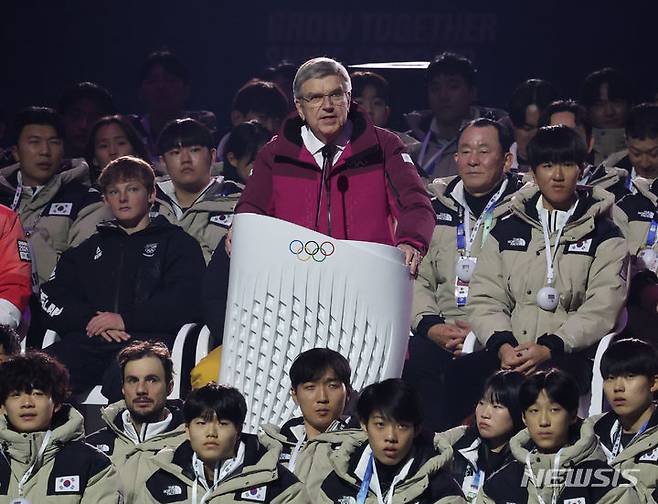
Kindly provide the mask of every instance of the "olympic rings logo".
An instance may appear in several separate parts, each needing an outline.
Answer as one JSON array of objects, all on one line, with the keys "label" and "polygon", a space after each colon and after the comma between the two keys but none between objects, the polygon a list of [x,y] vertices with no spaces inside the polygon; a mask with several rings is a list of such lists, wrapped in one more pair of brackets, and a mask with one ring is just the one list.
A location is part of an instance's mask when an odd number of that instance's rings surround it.
[{"label": "olympic rings logo", "polygon": [[304,243],[300,240],[295,239],[290,242],[289,247],[289,251],[296,256],[298,260],[305,262],[311,259],[318,263],[324,261],[335,252],[335,247],[333,243],[326,241],[319,244],[319,243],[313,240],[310,240]]}]

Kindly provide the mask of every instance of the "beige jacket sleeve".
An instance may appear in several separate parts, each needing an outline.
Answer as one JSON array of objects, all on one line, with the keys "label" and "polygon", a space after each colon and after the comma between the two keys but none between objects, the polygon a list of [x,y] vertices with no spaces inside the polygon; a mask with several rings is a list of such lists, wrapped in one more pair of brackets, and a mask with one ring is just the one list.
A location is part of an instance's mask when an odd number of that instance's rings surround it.
[{"label": "beige jacket sleeve", "polygon": [[613,329],[617,318],[625,303],[627,292],[628,262],[628,248],[625,239],[621,237],[615,237],[607,240],[600,244],[590,268],[584,302],[577,310],[569,316],[555,334],[563,340],[565,351],[569,352],[586,348],[596,343]]},{"label": "beige jacket sleeve", "polygon": [[272,504],[311,504],[312,502],[303,483],[297,482],[289,487],[272,500]]},{"label": "beige jacket sleeve", "polygon": [[506,282],[502,255],[499,251],[499,243],[491,233],[479,255],[475,271],[469,287],[469,295],[467,308],[468,320],[480,343],[484,346],[495,331],[512,331],[511,314],[514,307],[514,302],[510,297],[505,287]]},{"label": "beige jacket sleeve", "polygon": [[97,224],[104,220],[112,218],[112,215],[103,202],[96,202],[86,206],[80,210],[76,219],[72,224],[69,230],[68,242],[70,247],[75,247],[95,233]]},{"label": "beige jacket sleeve", "polygon": [[124,498],[124,492],[117,472],[114,465],[109,465],[107,468],[95,475],[89,480],[80,504],[122,504],[126,502]]}]

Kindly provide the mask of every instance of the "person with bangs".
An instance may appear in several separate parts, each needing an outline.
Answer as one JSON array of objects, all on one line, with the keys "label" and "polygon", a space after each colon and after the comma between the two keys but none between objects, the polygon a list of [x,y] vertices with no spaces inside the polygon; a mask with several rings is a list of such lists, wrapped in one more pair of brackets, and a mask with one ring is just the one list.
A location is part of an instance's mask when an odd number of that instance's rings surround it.
[{"label": "person with bangs", "polygon": [[158,140],[158,146],[161,162],[169,176],[158,179],[156,186],[156,198],[151,207],[151,213],[162,215],[171,223],[179,226],[200,243],[207,264],[210,260],[213,253],[231,225],[234,210],[244,185],[218,176],[212,176],[211,169],[216,153],[212,136],[210,130],[196,120],[188,118],[173,120],[165,126]]},{"label": "person with bangs", "polygon": [[205,267],[200,245],[180,228],[171,224],[162,216],[150,217],[149,208],[155,198],[154,173],[148,162],[125,155],[113,161],[105,167],[99,179],[104,200],[115,219],[98,224],[98,232],[78,246],[63,254],[51,279],[42,287],[41,304],[47,318],[47,325],[61,336],[61,340],[45,349],[69,368],[74,393],[83,394],[101,382],[105,385],[103,392],[110,402],[121,400],[121,372],[115,360],[116,354],[133,340],[160,340],[171,349],[176,334],[185,323],[200,321],[200,285]]},{"label": "person with bangs", "polygon": [[554,366],[573,371],[584,393],[591,379],[592,361],[587,357],[605,334],[611,332],[624,305],[627,291],[628,252],[626,242],[611,216],[614,203],[613,195],[598,187],[577,187],[588,152],[582,137],[570,127],[559,125],[541,128],[528,145],[528,154],[536,184],[520,190],[512,199],[511,214],[497,222],[482,250],[470,286],[471,294],[468,307],[469,320],[479,341],[491,355],[498,357],[501,368],[514,370],[529,375],[541,367]]},{"label": "person with bangs", "polygon": [[485,384],[483,393],[476,407],[474,423],[467,426],[459,426],[437,435],[435,441],[438,445],[452,447],[453,455],[451,474],[460,485],[467,501],[471,503],[476,502],[485,481],[512,458],[509,447],[509,440],[524,427],[519,402],[519,391],[524,379],[522,374],[508,370],[501,370],[491,376]]},{"label": "person with bangs", "polygon": [[90,175],[93,187],[97,187],[97,179],[101,172],[110,162],[119,157],[129,155],[137,157],[148,162],[149,158],[146,147],[132,123],[126,118],[120,115],[103,116],[92,126],[85,150],[85,158],[90,168]]},{"label": "person with bangs", "polygon": [[484,504],[503,502],[552,503],[637,503],[641,502],[632,482],[609,465],[591,425],[577,418],[579,398],[577,384],[571,376],[557,369],[540,371],[527,378],[521,386],[519,393],[519,400],[526,428],[510,439],[510,449],[513,459],[498,470],[484,484],[480,501]]},{"label": "person with bangs", "polygon": [[311,501],[304,487],[295,476],[278,462],[282,444],[265,437],[242,432],[247,407],[244,396],[236,389],[211,383],[193,391],[188,395],[183,408],[185,427],[188,439],[178,446],[165,448],[149,459],[140,469],[144,484],[139,486],[140,490],[134,502],[142,504],[157,503],[225,504],[236,502],[259,502],[269,504],[307,504]]},{"label": "person with bangs", "polygon": [[0,420],[0,504],[22,504],[52,502],[64,504],[116,504],[123,501],[118,475],[109,458],[99,451],[84,442],[84,419],[78,411],[66,403],[69,396],[69,374],[65,367],[55,359],[43,353],[31,351],[25,354],[16,355],[0,363],[0,404],[2,413]]},{"label": "person with bangs", "polygon": [[655,395],[658,390],[658,354],[655,348],[643,341],[636,339],[623,339],[612,344],[603,355],[600,367],[605,381],[603,386],[605,395],[613,410],[588,419],[601,443],[611,466],[620,471],[631,469],[639,480],[638,489],[645,497],[647,502],[658,502],[658,418]]},{"label": "person with bangs", "polygon": [[452,454],[451,446],[439,448],[422,430],[423,421],[420,398],[416,391],[401,379],[389,379],[370,385],[362,391],[357,404],[357,411],[362,430],[347,430],[333,434],[331,441],[336,447],[330,454],[319,451],[315,455],[311,473],[306,483],[310,495],[314,495],[314,503],[320,504],[354,502],[361,504],[409,502],[425,502],[437,504],[466,502],[458,485],[447,470]]}]

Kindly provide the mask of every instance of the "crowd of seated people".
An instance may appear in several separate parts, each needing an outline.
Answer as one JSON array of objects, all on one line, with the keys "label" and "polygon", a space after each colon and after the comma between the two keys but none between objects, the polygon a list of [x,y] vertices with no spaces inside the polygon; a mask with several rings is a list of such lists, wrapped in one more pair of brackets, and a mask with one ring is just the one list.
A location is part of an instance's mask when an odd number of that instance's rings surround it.
[{"label": "crowd of seated people", "polygon": [[[415,502],[657,502],[658,363],[658,125],[658,97],[635,97],[626,76],[612,67],[594,71],[583,81],[580,97],[565,96],[549,81],[530,77],[510,91],[507,111],[478,103],[478,73],[469,58],[449,52],[435,57],[425,72],[427,109],[405,113],[408,131],[385,130],[397,99],[385,77],[373,72],[352,72],[330,58],[316,58],[298,68],[287,61],[245,82],[235,94],[223,132],[212,112],[185,110],[191,90],[189,70],[174,54],[162,50],[147,57],[138,76],[144,114],[117,110],[110,91],[92,82],[77,83],[64,91],[54,108],[34,105],[0,118],[0,449],[0,502],[169,502],[376,503]],[[327,348],[308,349],[297,356],[288,372],[291,399],[301,414],[280,425],[264,424],[258,434],[242,432],[249,409],[242,391],[218,381],[231,256],[233,214],[246,210],[299,222],[283,184],[292,170],[316,202],[317,184],[332,183],[323,173],[334,165],[366,170],[351,178],[373,194],[356,224],[335,218],[332,236],[347,239],[375,228],[381,241],[401,249],[414,282],[409,344],[402,375],[354,390],[348,357]],[[179,401],[167,399],[173,388],[172,348],[179,329],[189,322],[209,327],[213,349],[191,372],[191,391],[183,387]],[[77,403],[97,384],[110,403],[100,411],[103,429],[85,434]],[[601,373],[607,407],[601,415],[579,418],[593,375]],[[314,228],[332,235],[331,209],[321,226],[319,202]],[[594,358],[605,335],[614,336],[597,367]],[[370,150],[379,154],[351,164],[348,158]],[[47,331],[57,332],[57,341],[43,349]],[[593,476],[600,484],[577,484]],[[282,155],[294,151],[303,161]]]}]

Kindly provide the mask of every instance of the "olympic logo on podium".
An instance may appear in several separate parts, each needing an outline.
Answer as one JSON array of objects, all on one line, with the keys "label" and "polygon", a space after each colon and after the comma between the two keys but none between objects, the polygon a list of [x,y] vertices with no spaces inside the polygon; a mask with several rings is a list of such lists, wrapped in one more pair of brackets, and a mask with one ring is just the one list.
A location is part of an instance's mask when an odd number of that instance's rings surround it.
[{"label": "olympic logo on podium", "polygon": [[305,262],[311,259],[318,263],[324,261],[335,252],[335,247],[333,243],[326,241],[319,243],[313,240],[310,240],[304,243],[300,240],[295,239],[290,242],[289,247],[289,251],[299,260]]}]

